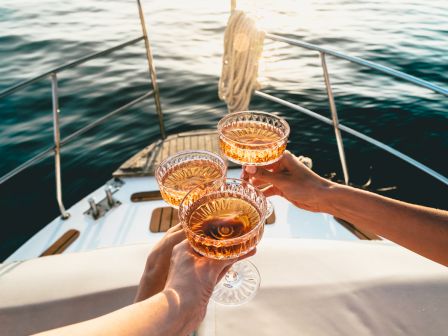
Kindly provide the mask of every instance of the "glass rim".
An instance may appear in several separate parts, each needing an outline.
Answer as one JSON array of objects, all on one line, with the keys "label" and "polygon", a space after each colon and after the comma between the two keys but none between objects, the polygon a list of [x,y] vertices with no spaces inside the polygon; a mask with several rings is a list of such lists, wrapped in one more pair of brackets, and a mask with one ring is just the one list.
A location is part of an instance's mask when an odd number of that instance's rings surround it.
[{"label": "glass rim", "polygon": [[[290,134],[290,127],[287,121],[283,118],[276,115],[272,113],[254,110],[250,110],[246,111],[241,111],[228,114],[219,120],[217,127],[219,136],[231,142],[239,144],[246,146],[257,148],[258,147],[265,147],[272,144],[286,140]],[[250,144],[231,139],[226,136],[222,133],[223,123],[232,117],[236,115],[242,115],[245,114],[254,114],[267,116],[276,119],[284,126],[286,130],[284,135],[278,140],[273,141],[269,143],[263,144]]]},{"label": "glass rim", "polygon": [[[194,237],[206,242],[210,243],[214,245],[221,240],[214,239],[198,235],[194,231],[189,228],[187,224],[184,220],[183,215],[182,206],[184,202],[191,193],[199,188],[204,189],[204,187],[208,185],[213,185],[219,181],[214,181],[207,184],[198,186],[188,192],[182,200],[179,206],[179,217],[183,230],[189,233]],[[265,223],[266,219],[266,211],[264,213],[260,213],[260,219],[258,223],[248,232],[241,236],[225,240],[227,244],[231,244],[239,242],[252,235]],[[263,203],[265,210],[267,210],[267,201],[262,191],[249,182],[241,179],[235,178],[227,178],[227,177],[222,180],[224,184],[228,181],[238,181],[239,183],[243,182],[249,185],[263,196]]]},{"label": "glass rim", "polygon": [[[216,153],[210,151],[204,150],[184,150],[178,152],[173,155],[168,157],[161,162],[156,169],[154,174],[160,186],[161,182],[159,178],[159,173],[163,166],[167,164],[170,161],[180,156],[182,156],[188,154],[193,154],[195,153],[208,155],[213,157],[222,163],[224,175],[222,176],[225,176],[227,170],[226,163],[223,157],[220,155]],[[168,188],[164,187],[166,189],[171,189],[172,188]]]}]

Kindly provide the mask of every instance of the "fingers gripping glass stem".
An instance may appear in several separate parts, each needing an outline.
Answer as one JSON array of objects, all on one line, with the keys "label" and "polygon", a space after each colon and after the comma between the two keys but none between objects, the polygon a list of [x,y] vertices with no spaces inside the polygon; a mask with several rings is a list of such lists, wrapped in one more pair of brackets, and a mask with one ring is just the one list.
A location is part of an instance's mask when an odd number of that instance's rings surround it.
[{"label": "fingers gripping glass stem", "polygon": [[[218,259],[234,259],[242,257],[252,251],[261,239],[263,233],[267,207],[266,200],[262,192],[246,181],[235,179],[227,179],[222,183],[213,183],[205,187],[195,188],[186,195],[180,206],[180,218],[189,243],[195,251],[209,258]],[[214,299],[221,304],[238,305],[246,302],[252,298],[257,290],[260,282],[259,274],[255,267],[245,261],[241,261],[234,264],[215,289]]]}]

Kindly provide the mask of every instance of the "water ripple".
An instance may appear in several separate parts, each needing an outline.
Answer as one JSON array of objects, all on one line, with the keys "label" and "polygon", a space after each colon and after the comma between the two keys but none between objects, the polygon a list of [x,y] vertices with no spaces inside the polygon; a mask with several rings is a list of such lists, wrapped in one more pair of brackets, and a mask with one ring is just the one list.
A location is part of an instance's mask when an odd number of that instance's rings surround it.
[{"label": "water ripple", "polygon": [[[311,1],[279,0],[239,0],[239,7],[254,13],[269,31],[319,44],[392,67],[446,87],[448,83],[448,3],[444,0],[425,2],[411,0]],[[42,72],[93,52],[113,46],[141,35],[135,1],[103,0],[99,1],[83,0],[3,0],[0,10],[0,90]],[[197,0],[193,2],[143,1],[158,74],[167,133],[214,126],[227,110],[217,96],[217,82],[220,71],[224,29],[230,4],[226,1]],[[438,95],[350,63],[329,56],[327,60],[341,122],[385,142],[448,176],[448,161],[444,159],[448,146],[448,103]],[[62,138],[87,125],[110,111],[148,91],[150,87],[143,42],[59,74]],[[153,99],[147,99],[130,110],[97,127],[63,148],[64,203],[69,206],[108,179],[112,171],[123,161],[159,136]],[[45,80],[0,101],[0,152],[2,156],[1,175],[53,144],[50,81]],[[2,227],[0,257],[5,256],[56,215],[52,162],[51,157],[0,188],[0,212],[17,225]],[[330,117],[318,53],[266,40],[261,80],[266,91]],[[400,185],[390,196],[443,208],[447,193],[433,181],[380,151],[349,136],[344,135],[351,180],[360,184],[372,175],[375,186]],[[297,153],[312,156],[317,170],[320,174],[341,173],[332,129],[308,117],[254,97],[251,108],[277,112],[288,120],[293,130],[288,147]],[[17,211],[28,214],[16,219]],[[18,210],[18,203],[28,208]]]}]

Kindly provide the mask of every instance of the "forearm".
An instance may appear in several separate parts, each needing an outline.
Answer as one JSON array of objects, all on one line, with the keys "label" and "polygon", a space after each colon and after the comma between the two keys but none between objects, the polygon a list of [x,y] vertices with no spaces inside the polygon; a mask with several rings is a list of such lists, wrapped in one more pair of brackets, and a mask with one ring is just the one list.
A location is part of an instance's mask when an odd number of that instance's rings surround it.
[{"label": "forearm", "polygon": [[45,336],[70,334],[74,336],[79,335],[128,335],[132,336],[143,335],[185,335],[194,330],[198,322],[195,318],[196,315],[193,300],[179,296],[175,291],[169,290],[165,290],[148,299],[131,305],[124,308],[91,320],[45,332],[39,335]]},{"label": "forearm", "polygon": [[399,244],[413,251],[437,262],[448,265],[448,212],[398,201],[365,191],[332,183],[321,195],[323,205],[322,210],[365,230],[375,233]]},{"label": "forearm", "polygon": [[146,299],[162,291],[164,287],[166,279],[167,270],[164,269],[165,265],[159,266],[156,260],[155,261],[152,254],[148,259],[147,263],[140,282],[134,302],[138,302]]}]

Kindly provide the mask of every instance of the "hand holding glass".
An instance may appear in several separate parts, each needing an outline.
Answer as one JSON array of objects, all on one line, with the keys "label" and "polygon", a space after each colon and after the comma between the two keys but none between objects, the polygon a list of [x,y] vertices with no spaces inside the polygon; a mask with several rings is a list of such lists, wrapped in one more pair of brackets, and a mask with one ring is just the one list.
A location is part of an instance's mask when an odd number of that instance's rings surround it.
[{"label": "hand holding glass", "polygon": [[[179,208],[180,212],[180,219],[188,240],[195,251],[209,258],[220,259],[228,259],[241,257],[254,249],[262,237],[267,207],[266,200],[263,193],[246,181],[235,179],[226,179],[195,188],[186,195]],[[231,269],[216,287],[212,298],[221,304],[236,305],[249,301],[256,294],[260,281],[258,272],[252,264],[246,261],[241,261],[234,264]]]},{"label": "hand holding glass", "polygon": [[[290,132],[290,128],[287,122],[283,119],[273,114],[256,111],[242,111],[244,112],[232,113],[219,120],[218,128],[220,147],[221,153],[233,162],[243,165],[262,166],[271,164],[279,160],[285,150]],[[273,205],[268,200],[268,205],[267,218],[273,213]]]}]

